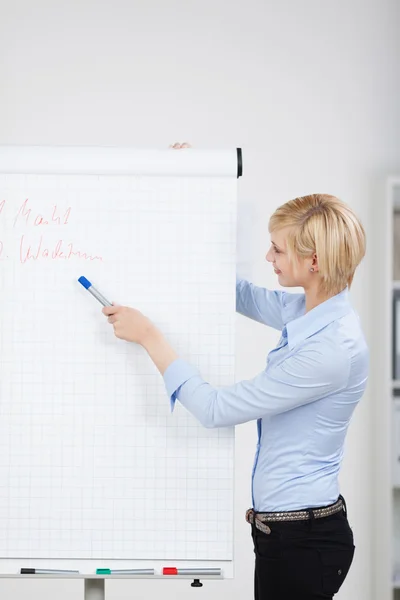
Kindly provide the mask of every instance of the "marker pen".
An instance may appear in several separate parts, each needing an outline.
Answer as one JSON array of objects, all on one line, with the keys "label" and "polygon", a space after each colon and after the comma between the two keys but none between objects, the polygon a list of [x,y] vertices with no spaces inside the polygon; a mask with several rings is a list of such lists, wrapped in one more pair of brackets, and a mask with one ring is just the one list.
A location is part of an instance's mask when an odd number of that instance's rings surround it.
[{"label": "marker pen", "polygon": [[83,276],[81,276],[78,280],[79,283],[88,291],[104,306],[112,306],[112,303],[105,298],[92,284],[90,281]]},{"label": "marker pen", "polygon": [[96,574],[112,575],[114,574],[119,575],[117,574],[150,575],[154,575],[154,569],[118,569],[98,568],[96,570]]},{"label": "marker pen", "polygon": [[182,568],[168,567],[164,567],[162,571],[163,575],[180,575],[201,576],[208,575],[217,576],[221,576],[221,568]]},{"label": "marker pen", "polygon": [[50,569],[46,569],[26,568],[21,568],[20,574],[79,574],[79,570],[70,570]]}]

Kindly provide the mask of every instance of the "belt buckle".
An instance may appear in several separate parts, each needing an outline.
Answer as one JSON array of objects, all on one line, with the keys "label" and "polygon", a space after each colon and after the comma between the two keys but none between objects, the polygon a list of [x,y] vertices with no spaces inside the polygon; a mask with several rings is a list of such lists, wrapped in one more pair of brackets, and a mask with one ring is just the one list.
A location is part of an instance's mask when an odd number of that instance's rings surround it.
[{"label": "belt buckle", "polygon": [[246,522],[247,522],[253,525],[254,524],[257,529],[268,535],[272,532],[269,526],[265,523],[259,519],[257,517],[255,512],[253,508],[246,510],[245,518]]}]

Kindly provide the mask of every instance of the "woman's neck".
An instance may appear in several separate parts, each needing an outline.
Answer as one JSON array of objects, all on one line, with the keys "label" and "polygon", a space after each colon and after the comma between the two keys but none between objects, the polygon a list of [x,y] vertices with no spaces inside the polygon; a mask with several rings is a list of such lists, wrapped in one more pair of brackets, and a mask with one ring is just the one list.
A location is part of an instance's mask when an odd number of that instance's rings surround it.
[{"label": "woman's neck", "polygon": [[306,313],[310,311],[316,307],[332,297],[337,294],[329,294],[322,292],[317,288],[304,289],[305,293],[306,303],[305,302]]}]

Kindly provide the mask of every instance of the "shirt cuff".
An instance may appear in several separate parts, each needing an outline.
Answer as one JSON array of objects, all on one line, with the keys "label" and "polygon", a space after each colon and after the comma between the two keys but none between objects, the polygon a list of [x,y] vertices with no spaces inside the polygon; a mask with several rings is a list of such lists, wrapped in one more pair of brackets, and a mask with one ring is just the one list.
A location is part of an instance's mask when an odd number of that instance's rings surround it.
[{"label": "shirt cuff", "polygon": [[169,365],[164,373],[164,381],[167,392],[170,398],[171,412],[173,411],[180,387],[192,377],[198,375],[199,373],[197,369],[182,359],[177,359]]}]

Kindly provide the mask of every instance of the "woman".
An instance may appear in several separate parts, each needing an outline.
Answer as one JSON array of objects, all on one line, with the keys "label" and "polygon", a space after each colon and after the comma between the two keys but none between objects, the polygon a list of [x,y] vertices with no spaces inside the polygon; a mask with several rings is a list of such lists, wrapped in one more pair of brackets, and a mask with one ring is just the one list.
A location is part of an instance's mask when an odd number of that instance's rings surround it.
[{"label": "woman", "polygon": [[303,287],[304,294],[269,291],[242,280],[237,281],[237,310],[248,317],[282,331],[282,335],[276,348],[269,353],[265,370],[253,379],[218,390],[204,381],[197,370],[179,358],[162,334],[144,315],[134,309],[120,306],[105,307],[103,311],[113,325],[116,336],[143,346],[163,376],[173,404],[177,399],[206,427],[231,426],[258,419],[258,441],[253,477],[253,507],[245,515],[251,525],[256,558],[255,573],[255,600],[330,600],[343,583],[352,562],[354,550],[352,531],[348,523],[344,499],[339,495],[338,478],[345,437],[351,416],[365,389],[368,372],[368,351],[358,318],[351,306],[348,295],[355,271],[365,252],[365,234],[362,226],[352,210],[333,196],[315,194],[290,201],[277,209],[270,219],[271,246],[266,256],[283,287]]}]

